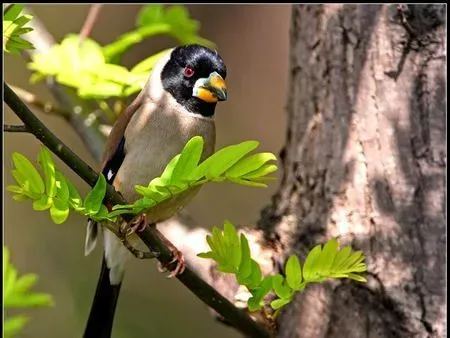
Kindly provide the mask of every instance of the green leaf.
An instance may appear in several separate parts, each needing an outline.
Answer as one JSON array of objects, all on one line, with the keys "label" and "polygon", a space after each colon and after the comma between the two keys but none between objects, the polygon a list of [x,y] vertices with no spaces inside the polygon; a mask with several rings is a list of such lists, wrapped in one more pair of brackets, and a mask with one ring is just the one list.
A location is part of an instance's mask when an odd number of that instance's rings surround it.
[{"label": "green leaf", "polygon": [[16,185],[10,185],[6,187],[6,190],[12,192],[20,194],[24,193],[23,192],[23,191],[22,187],[20,187]]},{"label": "green leaf", "polygon": [[143,41],[144,39],[154,35],[170,33],[171,28],[169,24],[163,23],[155,24],[149,26],[140,27],[133,31],[126,33],[121,36],[115,41],[110,44],[106,45],[103,49],[103,53],[107,62],[116,63],[120,62],[120,56],[128,50],[133,45]]},{"label": "green leaf", "polygon": [[292,291],[286,284],[286,283],[284,279],[280,274],[277,274],[273,276],[272,281],[272,285],[275,292],[278,297],[281,298],[286,299],[292,297],[293,292]]},{"label": "green leaf", "polygon": [[238,276],[241,278],[246,278],[250,275],[251,271],[251,257],[249,245],[247,240],[244,234],[241,234],[240,238],[241,254],[241,263],[240,263]]},{"label": "green leaf", "polygon": [[83,202],[81,197],[78,191],[71,181],[67,179],[66,178],[66,182],[69,193],[69,202],[72,207],[76,210],[80,209],[83,205]]},{"label": "green leaf", "polygon": [[350,268],[355,264],[359,263],[360,262],[364,259],[362,251],[356,251],[346,260],[345,265],[345,267]]},{"label": "green leaf", "polygon": [[38,160],[44,173],[45,187],[46,196],[53,197],[56,195],[56,187],[55,166],[50,154],[46,147],[42,146],[39,155]]},{"label": "green leaf", "polygon": [[271,291],[272,287],[272,276],[266,276],[261,282],[260,287],[255,290],[252,290],[252,296],[248,301],[248,308],[250,312],[253,312],[258,310],[264,306],[263,298]]},{"label": "green leaf", "polygon": [[23,328],[27,323],[29,319],[27,316],[23,315],[19,315],[9,318],[5,319],[4,323],[4,327],[3,331],[6,338],[12,337],[18,334]]},{"label": "green leaf", "polygon": [[62,201],[63,202],[68,202],[70,194],[66,179],[62,173],[57,170],[55,172],[55,178],[56,182],[55,183],[57,191],[56,194],[56,199],[58,199]]},{"label": "green leaf", "polygon": [[199,165],[191,177],[191,178],[196,180],[203,177],[210,178],[219,176],[231,167],[236,163],[248,153],[255,149],[260,143],[256,141],[246,141],[239,144],[233,145],[228,146],[221,149],[208,158]]},{"label": "green leaf", "polygon": [[240,177],[252,172],[258,169],[263,166],[266,162],[271,161],[276,159],[275,155],[271,153],[258,153],[244,158],[233,165],[226,173],[226,177]]},{"label": "green leaf", "polygon": [[276,171],[279,168],[274,164],[265,164],[256,170],[248,173],[242,176],[242,178],[251,179],[260,178],[265,176],[271,173]]},{"label": "green leaf", "polygon": [[350,255],[352,250],[350,246],[346,246],[337,253],[332,265],[332,270],[334,271],[339,271],[347,259]]},{"label": "green leaf", "polygon": [[316,277],[315,265],[314,265],[318,256],[320,255],[321,251],[321,245],[316,245],[308,254],[303,266],[303,277],[305,281],[310,281],[315,279]]},{"label": "green leaf", "polygon": [[22,293],[27,292],[30,288],[36,284],[38,280],[38,276],[34,274],[28,274],[21,276],[16,282],[14,287],[14,291],[18,293]]},{"label": "green leaf", "polygon": [[136,25],[139,27],[141,27],[154,24],[154,23],[163,22],[164,18],[164,9],[163,5],[151,4],[152,5],[147,5],[142,7],[137,16]]},{"label": "green leaf", "polygon": [[172,181],[180,181],[193,171],[197,166],[202,154],[204,142],[202,136],[195,136],[189,140],[183,149],[179,158],[172,172]]},{"label": "green leaf", "polygon": [[236,273],[238,270],[241,259],[241,254],[239,237],[237,233],[236,229],[232,223],[226,220],[225,219],[224,226],[224,232],[223,230],[225,244],[230,263]]},{"label": "green leaf", "polygon": [[291,302],[291,299],[277,299],[271,302],[271,307],[275,310],[279,309]]},{"label": "green leaf", "polygon": [[14,164],[17,169],[20,173],[26,177],[26,180],[30,182],[30,189],[33,193],[37,193],[41,194],[44,193],[45,189],[44,183],[40,175],[36,169],[30,161],[26,157],[19,153],[14,152],[12,156]]},{"label": "green leaf", "polygon": [[3,20],[12,21],[14,21],[22,11],[24,7],[24,5],[20,4],[13,4],[9,6],[8,6],[3,15]]},{"label": "green leaf", "polygon": [[50,215],[54,223],[59,224],[61,224],[68,218],[70,209],[69,210],[69,205],[68,201],[64,201],[58,198],[55,198],[52,205],[50,209]]},{"label": "green leaf", "polygon": [[29,42],[23,39],[22,35],[29,32],[33,29],[29,27],[22,27],[25,25],[31,20],[32,16],[27,14],[25,15],[19,16],[23,8],[23,5],[12,4],[4,11],[3,20],[3,50],[14,55],[19,55],[20,50],[30,49],[34,49],[34,46]]},{"label": "green leaf", "polygon": [[360,275],[352,273],[349,273],[347,278],[355,280],[361,282],[367,283],[367,279]]},{"label": "green leaf", "polygon": [[248,288],[252,289],[260,285],[262,276],[261,270],[257,262],[252,259],[251,264],[251,272],[248,278],[249,281],[247,287],[248,285]]},{"label": "green leaf", "polygon": [[48,209],[52,206],[53,202],[53,200],[52,198],[45,195],[42,195],[42,197],[40,199],[33,201],[33,210],[39,211],[43,211]]},{"label": "green leaf", "polygon": [[297,256],[293,255],[292,256],[291,255],[286,263],[285,269],[286,277],[286,281],[290,288],[297,290],[299,289],[302,281],[301,269],[299,261]]},{"label": "green leaf", "polygon": [[85,199],[84,204],[84,208],[91,214],[95,215],[99,210],[102,204],[106,191],[106,181],[103,175],[104,174],[100,174],[96,183],[92,190],[88,193]]},{"label": "green leaf", "polygon": [[212,252],[207,252],[205,253],[200,253],[196,255],[201,258],[213,259],[215,258],[215,254]]},{"label": "green leaf", "polygon": [[316,265],[317,273],[321,275],[329,275],[331,270],[331,267],[336,256],[338,248],[338,244],[337,240],[334,238],[330,240],[324,245],[324,246],[321,252],[321,253],[317,259]]}]

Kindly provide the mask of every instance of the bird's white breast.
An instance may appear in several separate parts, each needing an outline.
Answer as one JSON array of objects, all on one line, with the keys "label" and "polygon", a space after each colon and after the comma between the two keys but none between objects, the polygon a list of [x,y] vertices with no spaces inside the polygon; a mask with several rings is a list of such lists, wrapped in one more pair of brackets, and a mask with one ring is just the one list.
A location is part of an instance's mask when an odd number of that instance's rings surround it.
[{"label": "bird's white breast", "polygon": [[[132,202],[140,197],[135,190],[134,185],[147,185],[154,178],[160,176],[168,163],[176,154],[180,153],[187,141],[194,136],[198,135],[203,137],[205,144],[202,157],[203,159],[212,154],[214,150],[215,138],[215,128],[213,120],[196,114],[189,113],[177,103],[168,93],[167,96],[157,104],[149,100],[145,102],[133,116],[125,132],[125,158],[118,172],[114,185],[127,201]],[[158,221],[170,217],[196,193],[192,192],[179,197],[155,210],[149,221]]]}]

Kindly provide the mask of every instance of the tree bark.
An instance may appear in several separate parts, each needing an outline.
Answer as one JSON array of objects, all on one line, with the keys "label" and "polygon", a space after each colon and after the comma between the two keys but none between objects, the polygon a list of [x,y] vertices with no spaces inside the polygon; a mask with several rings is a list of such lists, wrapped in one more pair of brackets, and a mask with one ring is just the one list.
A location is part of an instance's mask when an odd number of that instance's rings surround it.
[{"label": "tree bark", "polygon": [[263,211],[259,227],[264,230],[265,238],[283,243],[282,258],[296,252],[303,260],[306,251],[332,237],[339,236],[340,245],[350,244],[366,254],[369,271],[367,284],[352,282],[331,282],[307,288],[280,315],[278,337],[445,337],[445,252],[446,236],[445,181],[446,155],[445,142],[446,102],[445,5],[295,5],[292,9],[290,69],[290,91],[286,108],[289,119],[286,144],[280,155],[284,172],[280,187],[270,206]]}]

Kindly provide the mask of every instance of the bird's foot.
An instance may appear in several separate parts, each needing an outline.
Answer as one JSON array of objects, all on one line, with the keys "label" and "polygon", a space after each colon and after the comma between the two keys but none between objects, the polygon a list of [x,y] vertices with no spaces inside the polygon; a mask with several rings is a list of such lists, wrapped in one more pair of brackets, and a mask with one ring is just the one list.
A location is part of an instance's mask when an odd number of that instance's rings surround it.
[{"label": "bird's foot", "polygon": [[137,231],[140,232],[144,231],[148,225],[147,216],[145,213],[142,213],[128,224],[129,226],[129,234],[131,234]]},{"label": "bird's foot", "polygon": [[[181,251],[180,251],[156,228],[157,233],[161,239],[168,247],[172,253],[173,259],[169,262],[164,264],[162,263],[158,263],[158,270],[161,272],[166,272],[171,270],[170,274],[166,277],[172,278],[183,273],[185,269],[185,261],[184,256]],[[176,267],[173,270],[169,269],[170,266],[177,261]]]},{"label": "bird's foot", "polygon": [[169,270],[168,266],[175,262],[177,262],[175,269],[171,271],[167,278],[172,278],[178,275],[183,273],[185,269],[185,262],[183,254],[177,249],[175,247],[174,251],[171,247],[171,251],[174,257],[173,260],[166,264],[164,264],[160,262],[158,264],[158,270],[161,272],[165,272],[169,271]]}]

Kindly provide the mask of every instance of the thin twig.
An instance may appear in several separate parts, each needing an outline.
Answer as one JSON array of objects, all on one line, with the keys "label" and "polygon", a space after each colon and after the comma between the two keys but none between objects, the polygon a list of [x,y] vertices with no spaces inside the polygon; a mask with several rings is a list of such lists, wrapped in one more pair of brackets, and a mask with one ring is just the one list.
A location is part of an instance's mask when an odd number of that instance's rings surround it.
[{"label": "thin twig", "polygon": [[104,5],[100,4],[92,4],[90,8],[87,16],[82,28],[80,32],[79,46],[81,46],[86,38],[89,36],[97,20],[100,11],[102,6]]},{"label": "thin twig", "polygon": [[43,102],[38,99],[35,95],[21,88],[11,85],[11,87],[18,96],[26,103],[41,109],[44,113],[58,115],[66,119],[68,119],[71,113],[49,102]]},{"label": "thin twig", "polygon": [[[94,186],[99,175],[82,160],[60,140],[35,116],[5,82],[4,84],[4,100],[13,111],[24,123],[30,130],[32,134],[72,169],[79,176],[91,186]],[[188,267],[187,266],[183,273],[176,276],[180,281],[199,298],[221,315],[237,329],[249,337],[270,337],[269,332],[254,321],[244,312],[237,308]],[[173,255],[171,251],[160,238],[155,227],[147,227],[144,231],[136,233],[152,252],[154,252],[158,255],[157,259],[165,266],[172,270],[176,267],[176,262],[173,262]],[[105,201],[114,205],[126,203],[121,196],[116,192],[112,186],[108,184],[106,190]],[[127,215],[123,215],[125,220],[130,219]]]},{"label": "thin twig", "polygon": [[10,125],[7,124],[3,125],[3,130],[4,132],[19,133],[30,133],[30,131],[27,127],[26,125]]}]

